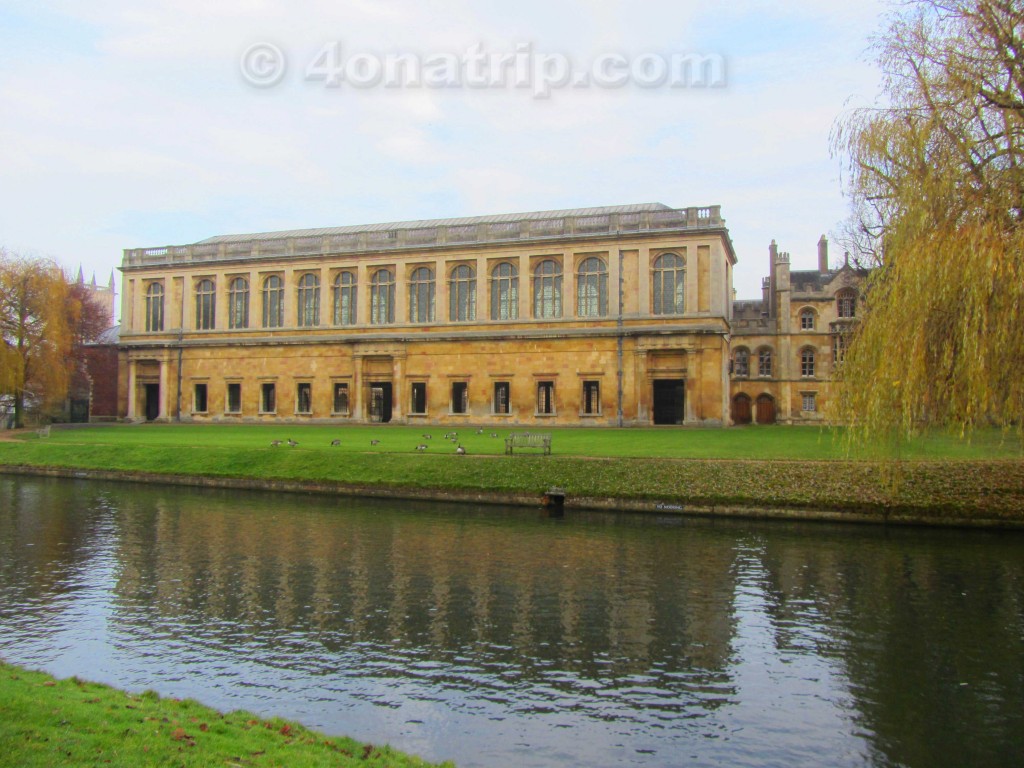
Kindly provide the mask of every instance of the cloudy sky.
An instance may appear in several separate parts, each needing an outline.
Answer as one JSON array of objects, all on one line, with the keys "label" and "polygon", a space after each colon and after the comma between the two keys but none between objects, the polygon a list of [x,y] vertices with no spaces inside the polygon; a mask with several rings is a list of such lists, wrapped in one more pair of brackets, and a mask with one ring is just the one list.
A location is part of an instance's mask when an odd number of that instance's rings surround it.
[{"label": "cloudy sky", "polygon": [[[675,207],[721,204],[739,257],[735,284],[740,298],[757,297],[771,239],[792,253],[794,267],[814,268],[817,238],[834,230],[845,215],[839,162],[829,154],[829,134],[835,119],[850,105],[871,103],[879,80],[867,52],[870,37],[881,29],[882,0],[758,0],[645,2],[486,2],[401,0],[149,0],[143,4],[108,0],[0,0],[0,247],[54,257],[67,267],[106,280],[125,248],[189,243],[219,234],[657,201]],[[366,82],[374,63],[405,54],[428,65],[446,55],[463,60],[468,50],[485,54],[483,77],[505,82],[488,87],[455,84]],[[540,76],[522,88],[514,69],[491,64],[524,50],[531,65],[557,76],[561,60],[572,65],[572,77],[597,71],[631,81],[616,87],[554,85],[545,99],[536,97]],[[690,53],[724,62],[724,79],[715,87],[657,85],[657,63]],[[254,87],[242,69],[264,77],[276,73],[266,52],[280,51],[285,68],[276,84]],[[331,86],[327,73],[353,76]]]}]

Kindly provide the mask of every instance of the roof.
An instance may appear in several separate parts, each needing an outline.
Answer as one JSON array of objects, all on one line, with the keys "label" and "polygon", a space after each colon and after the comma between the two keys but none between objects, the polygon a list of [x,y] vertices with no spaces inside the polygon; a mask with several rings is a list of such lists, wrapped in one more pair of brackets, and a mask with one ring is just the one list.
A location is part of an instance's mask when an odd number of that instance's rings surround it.
[{"label": "roof", "polygon": [[120,325],[115,325],[100,333],[99,335],[93,343],[95,345],[115,345],[119,343],[120,329]]},{"label": "roof", "polygon": [[406,221],[322,228],[288,230],[246,234],[233,234],[216,236],[198,242],[197,245],[275,240],[296,237],[314,237],[403,230],[415,230],[449,226],[465,226],[488,223],[512,223],[585,216],[594,216],[674,210],[661,203],[643,203],[626,205],[513,213],[469,217]]}]

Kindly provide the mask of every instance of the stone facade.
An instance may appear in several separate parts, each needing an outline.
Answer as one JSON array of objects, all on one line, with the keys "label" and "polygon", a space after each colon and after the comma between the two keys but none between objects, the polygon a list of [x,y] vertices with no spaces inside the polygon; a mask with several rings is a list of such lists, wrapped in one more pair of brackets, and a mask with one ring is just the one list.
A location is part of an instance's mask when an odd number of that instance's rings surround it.
[{"label": "stone facade", "polygon": [[236,422],[380,422],[494,426],[723,424],[729,421],[733,248],[718,207],[674,209],[657,204],[219,237],[191,245],[124,251],[118,409],[124,419]]},{"label": "stone facade", "polygon": [[790,271],[790,254],[779,252],[774,240],[769,249],[769,275],[763,281],[763,294],[760,301],[735,301],[732,322],[730,380],[730,418],[733,423],[813,423],[823,421],[833,392],[836,365],[841,361],[845,344],[856,320],[857,307],[866,272],[851,266],[847,261],[838,269],[829,269],[827,241],[823,235],[818,244],[818,270]]}]

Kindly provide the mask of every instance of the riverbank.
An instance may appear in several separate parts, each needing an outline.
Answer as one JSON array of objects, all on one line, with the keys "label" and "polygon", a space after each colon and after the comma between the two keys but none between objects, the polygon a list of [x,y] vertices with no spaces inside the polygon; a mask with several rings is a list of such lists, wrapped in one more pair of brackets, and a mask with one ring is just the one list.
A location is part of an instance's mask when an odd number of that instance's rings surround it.
[{"label": "riverbank", "polygon": [[423,768],[432,764],[386,747],[360,743],[348,738],[328,738],[298,724],[276,718],[266,719],[244,711],[221,713],[190,700],[165,699],[150,691],[136,695],[73,677],[64,680],[0,662],[0,762],[22,768],[93,765],[123,766],[129,768],[145,765],[203,766],[377,766],[381,768]]},{"label": "riverbank", "polygon": [[[437,500],[537,505],[543,492],[555,486],[566,493],[566,507],[681,514],[744,516],[944,525],[1024,527],[1024,461],[1013,457],[1016,445],[973,446],[975,458],[914,459],[896,462],[891,458],[806,460],[794,458],[747,460],[658,456],[499,455],[500,443],[489,435],[466,435],[469,455],[455,455],[439,434],[425,451],[369,450],[368,429],[288,428],[298,446],[271,446],[271,441],[290,439],[260,427],[117,427],[53,432],[51,438],[34,437],[0,444],[0,471],[71,477]],[[793,428],[767,432],[734,430],[727,438],[737,443],[738,453],[759,451],[756,440],[766,441],[782,455],[787,439],[800,454],[813,437],[826,455],[835,450],[830,440]],[[610,451],[618,434],[632,451],[644,432],[599,433],[588,431],[598,450]],[[659,432],[643,446],[687,441],[699,452],[700,431]],[[376,428],[382,442],[400,445],[424,437],[407,428]],[[934,442],[928,446],[907,446],[907,453],[954,454],[958,445]],[[556,445],[587,438],[588,429],[555,434]],[[328,436],[336,434],[345,445],[333,447]],[[720,430],[707,440],[723,441]]]}]

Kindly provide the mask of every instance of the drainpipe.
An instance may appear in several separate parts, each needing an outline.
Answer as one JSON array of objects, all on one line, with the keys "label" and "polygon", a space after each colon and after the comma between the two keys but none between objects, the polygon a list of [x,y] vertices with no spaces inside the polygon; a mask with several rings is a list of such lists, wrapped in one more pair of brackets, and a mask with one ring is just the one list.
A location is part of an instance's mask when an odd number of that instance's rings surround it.
[{"label": "drainpipe", "polygon": [[624,257],[623,251],[619,248],[618,255],[618,301],[617,324],[617,427],[623,427],[623,291],[624,279],[623,275]]}]

